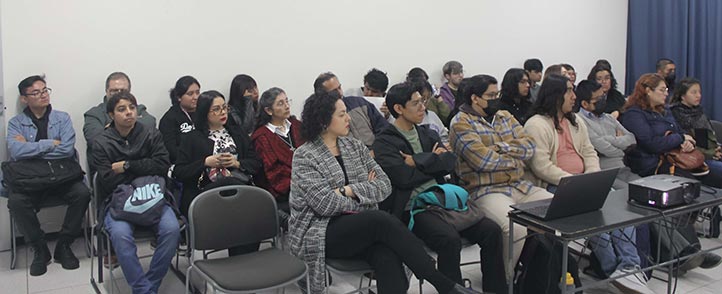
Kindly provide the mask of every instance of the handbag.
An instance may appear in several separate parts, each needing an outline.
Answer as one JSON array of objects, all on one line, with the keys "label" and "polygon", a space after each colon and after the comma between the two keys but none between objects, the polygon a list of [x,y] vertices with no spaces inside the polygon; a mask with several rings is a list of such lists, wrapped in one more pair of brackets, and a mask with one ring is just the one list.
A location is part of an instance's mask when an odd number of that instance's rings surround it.
[{"label": "handbag", "polygon": [[675,149],[664,154],[660,159],[657,170],[658,170],[664,159],[671,165],[670,170],[670,174],[674,174],[676,167],[690,172],[695,176],[701,176],[709,174],[709,168],[704,161],[705,159],[703,154],[699,150],[695,149],[691,152],[682,152],[681,149]]},{"label": "handbag", "polygon": [[409,226],[410,231],[413,227],[414,223],[413,216],[425,210],[438,216],[443,220],[454,227],[458,231],[464,230],[480,221],[484,216],[480,206],[475,201],[468,201],[468,192],[459,186],[451,184],[437,184],[420,193],[413,199]]},{"label": "handbag", "polygon": [[215,176],[215,180],[209,183],[204,186],[200,186],[206,173],[205,171],[199,179],[198,183],[199,185],[199,190],[204,191],[219,187],[234,185],[252,185],[253,181],[253,177],[237,169],[229,170],[224,168],[222,172],[218,172]]},{"label": "handbag", "polygon": [[84,173],[78,162],[72,157],[57,159],[27,159],[15,161],[7,161],[2,163],[1,167],[3,174],[2,184],[14,191],[29,193],[38,192],[55,188],[67,183],[83,179]]}]

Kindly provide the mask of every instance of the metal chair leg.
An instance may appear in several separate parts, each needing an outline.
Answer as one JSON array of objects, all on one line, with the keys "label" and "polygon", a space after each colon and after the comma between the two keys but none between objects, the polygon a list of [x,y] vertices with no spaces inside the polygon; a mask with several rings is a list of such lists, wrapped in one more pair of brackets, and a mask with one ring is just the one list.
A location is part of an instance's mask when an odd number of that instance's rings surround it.
[{"label": "metal chair leg", "polygon": [[10,219],[11,239],[11,259],[10,270],[14,270],[16,266],[17,256],[17,248],[15,230],[15,223],[14,219],[11,214]]}]

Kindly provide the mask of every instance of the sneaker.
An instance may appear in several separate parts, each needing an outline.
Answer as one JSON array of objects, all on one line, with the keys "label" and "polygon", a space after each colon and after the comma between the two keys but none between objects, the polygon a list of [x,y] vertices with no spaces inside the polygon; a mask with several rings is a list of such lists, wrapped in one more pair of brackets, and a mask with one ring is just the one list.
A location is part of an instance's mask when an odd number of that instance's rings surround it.
[{"label": "sneaker", "polygon": [[[682,273],[686,273],[686,272],[695,268],[700,267],[705,260],[705,254],[700,254],[689,258],[681,262],[677,268],[678,271]],[[682,256],[686,256],[683,253]]]},{"label": "sneaker", "polygon": [[30,276],[39,276],[45,274],[47,271],[47,266],[51,261],[51,256],[48,248],[46,243],[43,241],[31,247],[34,252],[34,257],[32,263],[30,267]]},{"label": "sneaker", "polygon": [[722,257],[716,254],[712,253],[705,253],[707,254],[702,254],[703,258],[703,262],[700,264],[700,268],[706,269],[710,269],[719,266],[722,262]]},{"label": "sneaker", "polygon": [[56,263],[60,263],[64,269],[68,269],[70,270],[79,268],[79,261],[73,253],[70,247],[71,241],[58,241],[55,247],[54,254],[54,259]]},{"label": "sneaker", "polygon": [[[655,294],[647,285],[647,281],[646,277],[643,272],[637,272],[637,273],[616,279],[610,283],[623,293],[628,294]],[[628,270],[624,269],[619,269],[614,272],[610,277],[617,277],[628,273],[635,270],[640,270],[636,267]]]}]

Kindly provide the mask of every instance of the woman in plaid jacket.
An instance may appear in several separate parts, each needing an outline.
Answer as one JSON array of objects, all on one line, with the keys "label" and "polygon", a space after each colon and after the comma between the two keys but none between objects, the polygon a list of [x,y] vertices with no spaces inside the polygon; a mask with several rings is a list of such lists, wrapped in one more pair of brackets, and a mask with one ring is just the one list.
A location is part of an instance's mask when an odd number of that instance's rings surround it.
[{"label": "woman in plaid jacket", "polygon": [[379,293],[405,293],[408,288],[408,283],[402,263],[406,264],[417,276],[431,282],[439,293],[479,293],[456,284],[435,269],[433,261],[423,249],[423,244],[394,216],[377,210],[377,204],[386,198],[391,192],[390,180],[373,159],[365,145],[358,140],[346,137],[349,127],[349,117],[339,92],[333,91],[327,93],[317,93],[308,98],[304,106],[302,117],[304,124],[302,135],[308,142],[296,150],[293,157],[290,200],[291,216],[289,223],[289,245],[291,253],[304,260],[308,266],[311,283],[310,288],[313,293],[326,293],[326,258],[345,259],[362,258],[370,264],[376,273],[377,284]]}]

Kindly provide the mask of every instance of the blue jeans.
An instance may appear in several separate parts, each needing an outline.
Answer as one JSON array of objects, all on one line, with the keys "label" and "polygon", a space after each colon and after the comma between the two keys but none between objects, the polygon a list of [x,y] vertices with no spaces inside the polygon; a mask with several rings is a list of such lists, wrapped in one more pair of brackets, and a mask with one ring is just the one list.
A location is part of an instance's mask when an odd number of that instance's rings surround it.
[{"label": "blue jeans", "polygon": [[704,162],[708,165],[710,172],[709,174],[700,178],[703,183],[710,186],[718,188],[722,188],[722,161],[716,160],[707,160]]},{"label": "blue jeans", "polygon": [[623,229],[614,231],[610,233],[604,233],[600,235],[588,238],[593,251],[600,263],[603,271],[609,276],[617,269],[632,268],[640,265],[641,261],[637,249],[632,242],[636,241],[636,231],[634,227],[628,227]]},{"label": "blue jeans", "polygon": [[144,273],[137,254],[137,249],[133,235],[135,225],[124,221],[113,219],[108,212],[105,217],[105,226],[110,234],[110,238],[126,280],[131,287],[134,294],[157,293],[163,278],[166,275],[179,242],[180,234],[179,224],[174,212],[170,206],[166,206],[158,224],[152,228],[155,232],[157,240],[157,246],[153,255],[148,272]]}]

